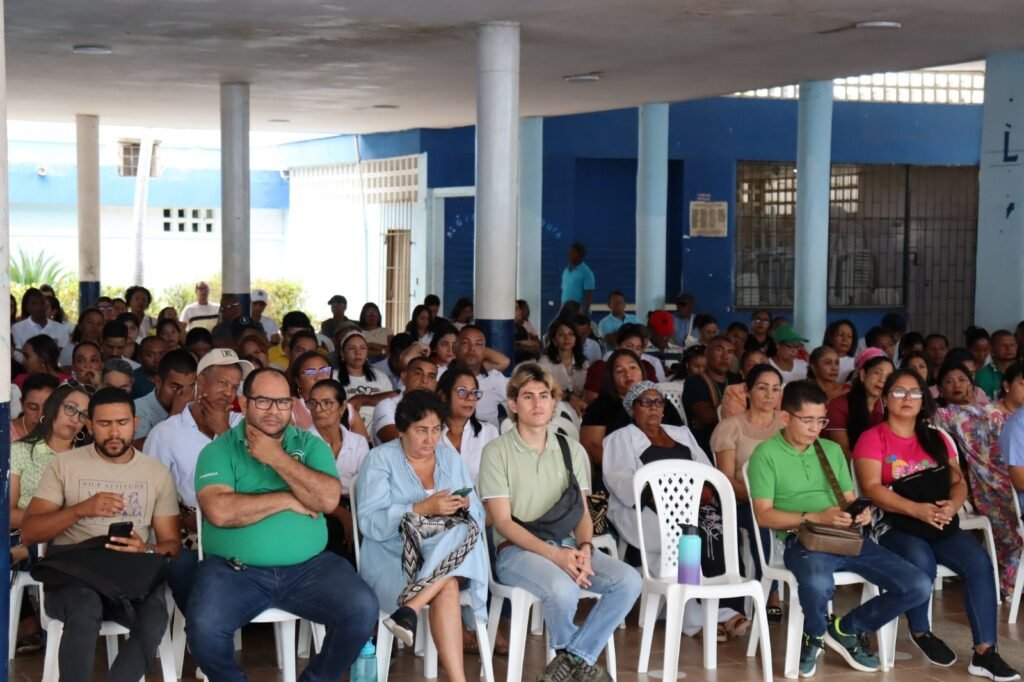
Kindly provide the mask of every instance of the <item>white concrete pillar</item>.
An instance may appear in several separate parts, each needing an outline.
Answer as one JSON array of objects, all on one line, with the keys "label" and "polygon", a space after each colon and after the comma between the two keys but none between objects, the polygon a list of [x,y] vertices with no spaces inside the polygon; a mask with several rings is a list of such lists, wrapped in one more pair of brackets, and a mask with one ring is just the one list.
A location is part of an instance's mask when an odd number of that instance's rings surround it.
[{"label": "white concrete pillar", "polygon": [[828,249],[833,86],[831,81],[801,82],[798,113],[796,222],[795,229],[794,326],[803,337],[814,340],[823,338],[826,325],[828,277]]},{"label": "white concrete pillar", "polygon": [[474,302],[476,323],[484,330],[489,345],[511,356],[514,348],[514,303],[516,294],[518,210],[519,92],[519,24],[496,22],[481,25],[478,30],[476,158],[476,220]]},{"label": "white concrete pillar", "polygon": [[99,116],[76,114],[77,188],[78,234],[79,246],[79,310],[95,305],[100,293],[100,173],[99,150]]},{"label": "white concrete pillar", "polygon": [[529,117],[521,119],[519,131],[520,162],[519,167],[519,196],[517,270],[517,298],[525,300],[529,305],[535,324],[539,324],[542,308],[541,278],[542,274],[542,209],[543,187],[543,117]]},{"label": "white concrete pillar", "polygon": [[222,260],[223,294],[236,294],[246,315],[250,309],[250,197],[249,128],[249,85],[245,83],[222,83],[221,88],[221,192]]},{"label": "white concrete pillar", "polygon": [[647,103],[639,108],[637,189],[636,209],[635,296],[637,317],[643,322],[649,312],[663,308],[665,301],[668,168],[669,106],[665,103]]},{"label": "white concrete pillar", "polygon": [[979,186],[979,207],[976,260],[975,323],[990,330],[1001,328],[1013,329],[1024,316],[1024,277],[1020,265],[1021,255],[1024,251],[1024,51],[991,55],[986,61]]}]

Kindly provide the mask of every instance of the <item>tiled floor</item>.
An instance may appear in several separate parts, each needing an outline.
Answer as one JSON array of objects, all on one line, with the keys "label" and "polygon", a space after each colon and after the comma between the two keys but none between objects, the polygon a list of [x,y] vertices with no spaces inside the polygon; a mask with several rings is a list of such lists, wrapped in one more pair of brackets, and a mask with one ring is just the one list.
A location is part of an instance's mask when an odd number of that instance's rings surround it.
[{"label": "tiled floor", "polygon": [[[902,621],[898,651],[911,655],[909,660],[898,660],[894,671],[872,675],[852,671],[833,653],[827,652],[818,668],[817,677],[831,679],[874,679],[889,682],[923,682],[970,679],[966,671],[971,642],[959,586],[948,583],[946,589],[936,594],[935,607],[936,620],[935,629],[957,652],[961,659],[951,668],[945,669],[929,665],[909,641]],[[703,670],[701,641],[687,638],[682,643],[679,668],[689,681],[758,682],[763,679],[757,657],[748,659],[745,654],[747,641],[746,637],[720,645],[718,649],[718,669]],[[627,622],[629,627],[616,633],[619,682],[645,681],[659,679],[663,649],[663,634],[661,623],[657,626],[650,666],[651,674],[639,675],[635,672],[640,639],[635,610]],[[242,660],[250,680],[254,682],[269,682],[281,680],[275,665],[271,626],[252,626],[245,630]],[[999,631],[1003,656],[1019,669],[1024,669],[1024,625],[1007,625],[1008,606],[1000,608]],[[404,682],[423,679],[422,661],[405,649],[396,656],[389,678],[394,682]],[[10,669],[10,680],[37,682],[42,676],[42,653],[14,659]],[[528,640],[523,680],[536,680],[544,666],[544,638],[531,636]],[[782,659],[784,655],[784,623],[771,628],[775,676],[782,680]],[[466,662],[468,680],[479,679],[479,658],[467,655]],[[858,596],[847,588],[837,595],[837,603],[851,607]],[[106,670],[105,654],[98,648],[95,679],[104,679]],[[505,659],[496,656],[494,663],[496,679],[503,682],[506,672]],[[192,679],[193,665],[186,658],[185,679]],[[160,676],[151,674],[146,680],[158,680]],[[300,671],[306,661],[299,660]],[[442,671],[440,679],[447,679]]]}]

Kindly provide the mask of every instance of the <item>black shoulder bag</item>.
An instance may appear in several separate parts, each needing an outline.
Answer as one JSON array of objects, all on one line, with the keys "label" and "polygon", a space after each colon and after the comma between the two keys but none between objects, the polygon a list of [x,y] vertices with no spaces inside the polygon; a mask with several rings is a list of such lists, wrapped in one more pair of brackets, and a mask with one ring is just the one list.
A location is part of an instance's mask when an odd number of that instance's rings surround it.
[{"label": "black shoulder bag", "polygon": [[568,443],[563,435],[555,434],[558,441],[570,482],[556,502],[542,515],[534,521],[524,521],[513,516],[514,521],[542,540],[558,543],[571,534],[578,524],[585,510],[580,487],[574,473]]}]

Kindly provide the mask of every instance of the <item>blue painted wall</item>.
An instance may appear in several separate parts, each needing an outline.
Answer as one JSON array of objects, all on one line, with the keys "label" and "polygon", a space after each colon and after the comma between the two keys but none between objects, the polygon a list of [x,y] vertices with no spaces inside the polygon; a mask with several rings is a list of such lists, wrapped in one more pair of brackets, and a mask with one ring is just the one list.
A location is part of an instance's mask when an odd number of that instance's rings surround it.
[{"label": "blue painted wall", "polygon": [[[748,321],[750,311],[733,311],[734,225],[736,163],[740,161],[795,161],[797,110],[796,101],[719,98],[673,104],[670,109],[670,161],[666,295],[671,298],[682,288],[698,296],[698,309],[714,313],[723,325],[734,320]],[[597,276],[596,302],[603,302],[609,290],[621,287],[631,298],[634,286],[633,271],[637,110],[629,109],[544,119],[544,144],[542,322],[548,321],[557,309],[567,244],[577,240],[589,245],[589,261]],[[915,105],[837,102],[834,109],[832,155],[834,163],[972,165],[979,163],[981,106]],[[423,131],[424,151],[428,151],[429,187],[473,185],[473,127],[442,131]],[[702,194],[729,203],[729,236],[725,238],[688,238],[688,204]],[[851,317],[862,331],[878,322],[882,311],[835,310],[828,318]],[[463,251],[472,259],[472,250],[446,251],[446,271],[472,272],[472,267],[457,261]],[[461,281],[457,295],[465,295],[465,274],[452,277]],[[445,289],[445,306],[455,298]]]}]

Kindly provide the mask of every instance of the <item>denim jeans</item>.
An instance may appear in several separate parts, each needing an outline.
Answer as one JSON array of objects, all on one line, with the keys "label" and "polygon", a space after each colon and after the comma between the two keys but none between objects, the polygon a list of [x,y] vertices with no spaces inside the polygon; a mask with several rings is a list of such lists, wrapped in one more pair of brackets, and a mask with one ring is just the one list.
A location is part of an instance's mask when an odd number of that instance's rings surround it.
[{"label": "denim jeans", "polygon": [[[756,539],[754,535],[755,529],[751,503],[737,502],[737,523],[740,528],[746,530],[752,556],[754,560],[754,578],[759,581],[762,579],[763,573]],[[773,539],[770,530],[761,528],[761,545],[770,553]],[[778,588],[778,583],[773,581],[770,588],[770,593],[776,592]],[[737,541],[740,546],[740,555],[742,558],[742,542],[739,534],[737,534]],[[766,558],[765,563],[769,563]]]},{"label": "denim jeans", "polygon": [[926,604],[931,595],[933,581],[920,569],[901,557],[866,539],[859,556],[846,556],[806,550],[792,534],[785,542],[784,565],[795,574],[799,599],[805,617],[804,632],[813,637],[823,636],[827,627],[826,610],[835,590],[833,573],[840,571],[853,571],[885,591],[850,611],[841,621],[840,628],[847,633],[874,632],[900,615],[919,605]]},{"label": "denim jeans", "polygon": [[578,605],[580,589],[569,575],[553,562],[538,554],[511,545],[497,555],[497,578],[502,584],[522,588],[541,599],[544,617],[550,632],[550,646],[556,650],[566,650],[593,665],[615,629],[632,608],[642,589],[641,575],[632,567],[599,551],[594,553],[591,563],[595,575],[590,577],[591,586],[587,590],[602,595],[580,628],[575,625],[574,620]]},{"label": "denim jeans", "polygon": [[[975,646],[982,644],[997,644],[997,605],[992,563],[988,554],[977,539],[965,531],[959,530],[946,537],[931,541],[891,528],[879,538],[879,544],[902,557],[920,569],[934,582],[937,564],[942,564],[957,573],[964,581],[963,596]],[[911,632],[930,632],[928,602],[906,611]]]},{"label": "denim jeans", "polygon": [[[61,682],[87,682],[92,679],[97,638],[104,618],[104,607],[99,593],[87,587],[67,587],[53,590],[46,590],[45,605],[48,616],[64,623],[58,654]],[[136,620],[130,629],[128,637],[122,644],[106,679],[115,682],[138,682],[152,666],[161,640],[167,628],[168,616],[164,589],[161,583],[135,609]]]},{"label": "denim jeans", "polygon": [[186,613],[189,595],[195,582],[198,568],[198,550],[181,547],[178,558],[171,562],[166,579],[176,605],[182,614]]},{"label": "denim jeans", "polygon": [[312,658],[299,680],[335,682],[345,674],[375,629],[379,612],[377,599],[373,591],[356,573],[347,560],[326,551],[301,564],[279,567],[248,566],[236,572],[222,557],[208,556],[199,565],[195,584],[190,594],[186,616],[186,633],[188,645],[197,664],[211,680],[219,682],[241,682],[246,680],[243,670],[235,661],[233,640],[235,631],[267,608],[279,608],[300,617],[326,626],[326,636],[320,653]]}]

